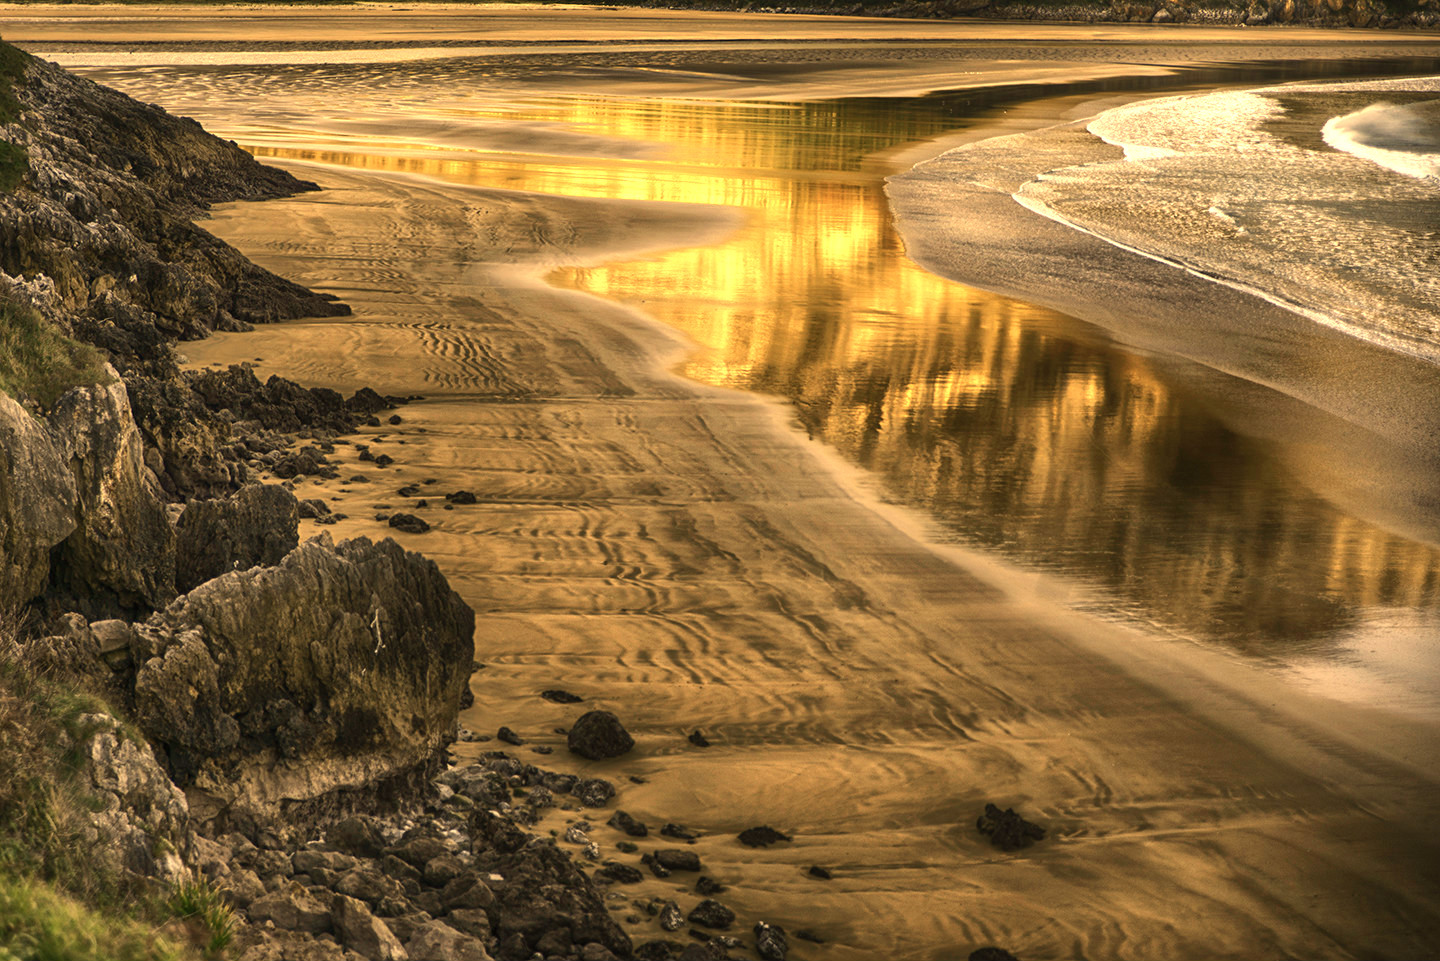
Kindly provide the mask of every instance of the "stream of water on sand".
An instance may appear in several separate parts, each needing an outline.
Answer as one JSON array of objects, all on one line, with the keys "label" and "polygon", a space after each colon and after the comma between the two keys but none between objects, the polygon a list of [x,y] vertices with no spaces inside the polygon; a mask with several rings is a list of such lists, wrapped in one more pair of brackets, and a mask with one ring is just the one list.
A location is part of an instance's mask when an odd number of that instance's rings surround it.
[{"label": "stream of water on sand", "polygon": [[459,182],[562,195],[717,204],[746,210],[747,226],[727,242],[635,262],[559,271],[554,281],[627,303],[686,333],[700,348],[682,370],[701,381],[788,397],[809,431],[882,478],[887,495],[936,517],[934,536],[1001,551],[1014,560],[1074,578],[1077,602],[1098,612],[1294,665],[1346,662],[1361,644],[1393,644],[1393,656],[1368,665],[1367,680],[1398,681],[1410,708],[1426,710],[1435,691],[1408,687],[1435,675],[1413,661],[1440,629],[1440,550],[1373,525],[1326,500],[1268,452],[1264,441],[1239,434],[1144,356],[1118,348],[1097,331],[1056,313],[938,278],[908,260],[894,230],[874,153],[944,131],[953,119],[927,111],[927,102],[723,103],[560,97],[507,110],[508,122],[549,125],[621,143],[663,144],[659,158],[439,157],[411,150],[253,146],[258,155],[429,175]]}]

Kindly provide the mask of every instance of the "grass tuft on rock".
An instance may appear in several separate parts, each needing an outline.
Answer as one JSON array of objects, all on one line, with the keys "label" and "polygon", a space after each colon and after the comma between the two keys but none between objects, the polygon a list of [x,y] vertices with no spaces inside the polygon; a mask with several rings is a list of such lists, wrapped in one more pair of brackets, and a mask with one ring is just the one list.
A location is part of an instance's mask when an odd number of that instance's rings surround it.
[{"label": "grass tuft on rock", "polygon": [[[10,44],[0,41],[0,126],[17,121],[20,114],[20,105],[13,92],[13,85],[22,75],[32,57]],[[29,171],[28,155],[23,147],[0,139],[0,191],[9,192],[14,190],[22,181]]]},{"label": "grass tuft on rock", "polygon": [[[161,926],[179,912],[131,878],[112,876],[89,857],[96,844],[88,816],[101,802],[84,790],[77,775],[82,757],[75,745],[94,731],[86,723],[87,714],[112,713],[101,699],[72,686],[38,665],[46,663],[33,642],[25,640],[19,616],[0,610],[0,961],[186,961],[198,955],[189,943],[177,943]],[[201,940],[222,949],[232,933],[216,897],[197,888],[176,902],[200,907]]]},{"label": "grass tuft on rock", "polygon": [[0,296],[0,390],[15,398],[32,400],[43,408],[49,408],[67,391],[74,387],[109,383],[110,379],[104,368],[104,359],[98,350],[67,337],[42,318],[34,309],[11,298]]},{"label": "grass tuft on rock", "polygon": [[199,937],[193,940],[203,949],[205,958],[219,958],[234,938],[236,922],[234,911],[226,902],[223,895],[205,877],[195,881],[180,884],[174,888],[168,901],[169,911],[182,922],[193,923],[198,929]]}]

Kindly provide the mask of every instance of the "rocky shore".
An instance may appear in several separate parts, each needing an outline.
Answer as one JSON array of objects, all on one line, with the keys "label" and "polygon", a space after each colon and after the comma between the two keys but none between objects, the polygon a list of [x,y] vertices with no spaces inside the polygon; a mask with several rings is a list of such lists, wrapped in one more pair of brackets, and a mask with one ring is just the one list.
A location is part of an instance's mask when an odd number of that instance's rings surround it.
[{"label": "rocky shore", "polygon": [[[727,941],[657,942],[637,952],[609,912],[620,896],[603,892],[640,874],[610,861],[593,878],[552,838],[527,832],[546,813],[609,803],[614,785],[538,769],[497,752],[457,767],[450,752],[473,665],[475,617],[432,562],[389,541],[298,539],[298,518],[325,514],[324,503],[300,504],[287,486],[254,482],[260,471],[281,478],[334,475],[326,458],[338,436],[402,401],[363,390],[349,398],[274,378],[262,384],[248,368],[184,373],[180,342],[263,322],[348,313],[348,307],[267,273],[192,223],[214,202],[271,198],[316,189],[175,118],[6,47],[4,145],[17,174],[0,199],[0,279],[6,371],[31,386],[0,394],[0,704],[19,721],[0,728],[0,751],[72,800],[64,811],[42,791],[13,798],[60,822],[77,816],[79,851],[54,859],[5,811],[0,854],[0,887],[44,884],[92,902],[98,885],[77,883],[74,869],[128,895],[121,912],[136,912],[139,897],[195,885],[216,893],[229,919],[202,954],[252,960],[692,957],[724,957]],[[66,703],[55,770],[42,770],[46,728],[20,705]],[[577,816],[563,834],[593,860],[600,852]],[[93,363],[57,363],[42,389],[35,377],[59,344],[60,359],[91,356]],[[730,926],[719,906],[700,913],[696,925]],[[625,904],[667,921],[677,906]],[[18,342],[22,331],[41,332],[48,349]],[[662,862],[690,868],[689,859],[660,852]]]},{"label": "rocky shore", "polygon": [[754,2],[750,0],[639,0],[622,5],[664,9],[735,10],[748,12],[937,19],[967,17],[1000,20],[1088,23],[1185,23],[1240,26],[1301,25],[1324,27],[1440,28],[1440,5],[1434,0],[1190,0],[1108,0],[1101,2],[1078,0],[1019,2],[1012,0],[868,0],[858,3],[821,4]]}]

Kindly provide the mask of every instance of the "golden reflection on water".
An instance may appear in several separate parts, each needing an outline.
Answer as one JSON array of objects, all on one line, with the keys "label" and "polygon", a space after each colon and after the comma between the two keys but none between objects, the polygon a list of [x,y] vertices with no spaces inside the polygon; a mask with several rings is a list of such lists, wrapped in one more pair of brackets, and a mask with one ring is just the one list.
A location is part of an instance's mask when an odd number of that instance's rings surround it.
[{"label": "golden reflection on water", "polygon": [[1323,650],[1380,607],[1410,607],[1440,618],[1440,552],[1342,513],[1295,481],[1262,443],[1233,433],[1145,363],[1062,315],[936,278],[904,257],[873,159],[877,152],[953,129],[957,121],[927,101],[854,101],[797,105],[559,97],[507,112],[507,119],[562,125],[599,136],[664,144],[660,159],[626,160],[414,150],[253,148],[257,154],[430,175],[451,181],[566,195],[728,205],[748,210],[748,225],[725,243],[628,263],[560,271],[554,281],[633,305],[690,336],[702,347],[682,368],[696,380],[788,396],[811,432],[877,474],[895,499],[927,509],[959,540],[999,549],[1023,562],[1075,575],[1101,590],[1099,607],[1263,655]]}]

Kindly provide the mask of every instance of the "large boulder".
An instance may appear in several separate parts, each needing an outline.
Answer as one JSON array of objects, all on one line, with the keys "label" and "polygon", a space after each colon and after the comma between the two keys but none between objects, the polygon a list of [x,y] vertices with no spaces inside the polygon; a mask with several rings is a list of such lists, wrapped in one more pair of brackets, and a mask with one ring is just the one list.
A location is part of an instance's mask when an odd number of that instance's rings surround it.
[{"label": "large boulder", "polygon": [[44,425],[30,416],[15,400],[0,392],[0,603],[23,604],[41,593],[48,579],[50,551],[76,530],[76,486],[64,454]]},{"label": "large boulder", "polygon": [[614,713],[602,710],[594,710],[581,715],[572,726],[567,737],[567,746],[571,752],[590,760],[602,760],[620,756],[631,750],[635,742]]},{"label": "large boulder", "polygon": [[432,767],[453,730],[473,656],[473,611],[452,591],[434,563],[387,540],[377,544],[363,538],[335,545],[324,535],[299,546],[274,567],[231,572],[199,586],[137,627],[135,709],[140,725],[165,748],[174,777],[233,812],[273,813],[344,790],[362,791],[395,778],[411,777]]},{"label": "large boulder", "polygon": [[105,610],[107,601],[127,611],[148,611],[162,606],[174,597],[175,539],[158,482],[145,463],[143,442],[132,416],[125,386],[111,368],[106,369],[113,379],[108,385],[73,388],[58,400],[47,421],[74,478],[77,496],[76,527],[55,558],[55,575],[60,585],[82,599],[97,595],[85,613]]},{"label": "large boulder", "polygon": [[232,497],[193,501],[187,505],[176,524],[177,548],[176,582],[179,589],[185,591],[228,571],[276,564],[298,545],[299,503],[290,491],[278,485],[257,485],[245,486]]}]

